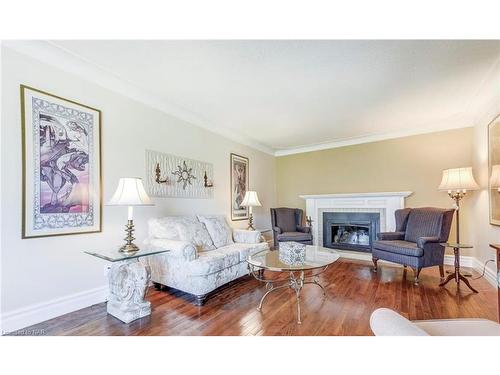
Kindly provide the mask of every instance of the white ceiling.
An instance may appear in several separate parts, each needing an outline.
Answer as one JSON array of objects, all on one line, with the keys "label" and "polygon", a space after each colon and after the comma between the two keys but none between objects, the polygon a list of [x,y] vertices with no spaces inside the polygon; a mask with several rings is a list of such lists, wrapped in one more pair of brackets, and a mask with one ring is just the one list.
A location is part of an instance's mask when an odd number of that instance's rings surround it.
[{"label": "white ceiling", "polygon": [[500,55],[500,41],[284,41],[52,41],[51,44],[154,95],[160,100],[198,119],[197,123],[220,133],[245,139],[279,155],[307,150],[438,130],[471,126],[471,115],[468,110],[485,79]]}]

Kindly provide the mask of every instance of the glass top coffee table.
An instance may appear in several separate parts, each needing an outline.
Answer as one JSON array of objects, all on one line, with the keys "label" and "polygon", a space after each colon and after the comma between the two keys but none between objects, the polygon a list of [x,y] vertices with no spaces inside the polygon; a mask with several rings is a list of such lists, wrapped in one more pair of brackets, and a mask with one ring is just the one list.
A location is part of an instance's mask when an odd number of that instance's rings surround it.
[{"label": "glass top coffee table", "polygon": [[[295,291],[297,302],[297,323],[301,324],[300,294],[304,285],[309,284],[313,284],[321,288],[325,298],[326,294],[324,287],[319,282],[319,275],[325,271],[330,265],[339,259],[339,253],[335,250],[319,246],[305,245],[292,242],[281,242],[279,250],[266,250],[258,252],[250,256],[247,261],[250,273],[258,280],[265,283],[267,291],[262,297],[257,309],[261,311],[264,300],[271,292],[285,288],[290,288]],[[265,270],[280,273],[288,273],[287,279],[264,279],[262,271]],[[279,283],[283,284],[276,286],[274,285]]]}]

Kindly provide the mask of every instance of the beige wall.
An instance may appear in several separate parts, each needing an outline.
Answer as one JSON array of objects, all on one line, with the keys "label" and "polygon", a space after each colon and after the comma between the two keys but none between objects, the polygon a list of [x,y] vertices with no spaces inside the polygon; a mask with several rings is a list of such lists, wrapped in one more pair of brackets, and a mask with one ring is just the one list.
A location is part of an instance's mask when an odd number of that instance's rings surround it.
[{"label": "beige wall", "polygon": [[[298,195],[307,194],[399,191],[411,191],[414,193],[407,200],[407,207],[429,206],[451,207],[452,202],[446,194],[437,190],[443,169],[472,165],[472,148],[473,128],[460,129],[338,148],[279,157],[276,164],[277,182],[277,197],[278,205],[305,208],[305,201]],[[469,231],[464,229],[470,224],[471,199],[467,196],[463,203],[461,227],[463,242],[470,238]],[[451,238],[455,238],[453,230]]]}]

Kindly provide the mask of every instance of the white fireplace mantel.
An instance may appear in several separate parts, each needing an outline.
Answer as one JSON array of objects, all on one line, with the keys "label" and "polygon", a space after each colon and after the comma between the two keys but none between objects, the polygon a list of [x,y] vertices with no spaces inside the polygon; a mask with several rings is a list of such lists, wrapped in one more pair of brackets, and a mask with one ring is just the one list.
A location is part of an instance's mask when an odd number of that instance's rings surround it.
[{"label": "white fireplace mantel", "polygon": [[300,197],[306,200],[306,215],[311,217],[313,224],[312,223],[313,239],[315,244],[322,245],[323,241],[323,222],[322,217],[323,212],[380,212],[380,231],[393,231],[395,228],[395,221],[394,212],[398,209],[405,207],[405,198],[413,193],[409,191],[403,191],[401,192],[386,192],[352,193],[312,195],[300,195]]}]

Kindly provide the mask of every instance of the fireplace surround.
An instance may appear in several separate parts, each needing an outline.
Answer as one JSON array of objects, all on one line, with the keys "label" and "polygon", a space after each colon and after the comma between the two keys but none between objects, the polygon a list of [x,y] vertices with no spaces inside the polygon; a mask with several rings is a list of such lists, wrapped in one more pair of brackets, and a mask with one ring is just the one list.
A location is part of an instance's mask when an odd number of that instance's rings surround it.
[{"label": "fireplace surround", "polygon": [[[323,246],[323,213],[328,212],[354,212],[377,213],[380,215],[379,231],[395,231],[394,211],[405,207],[405,199],[413,193],[410,191],[401,191],[399,192],[386,192],[352,193],[327,194],[315,195],[300,195],[306,202],[306,214],[312,221],[312,227],[313,241],[315,245]],[[362,254],[364,253],[346,251],[345,254]]]}]

